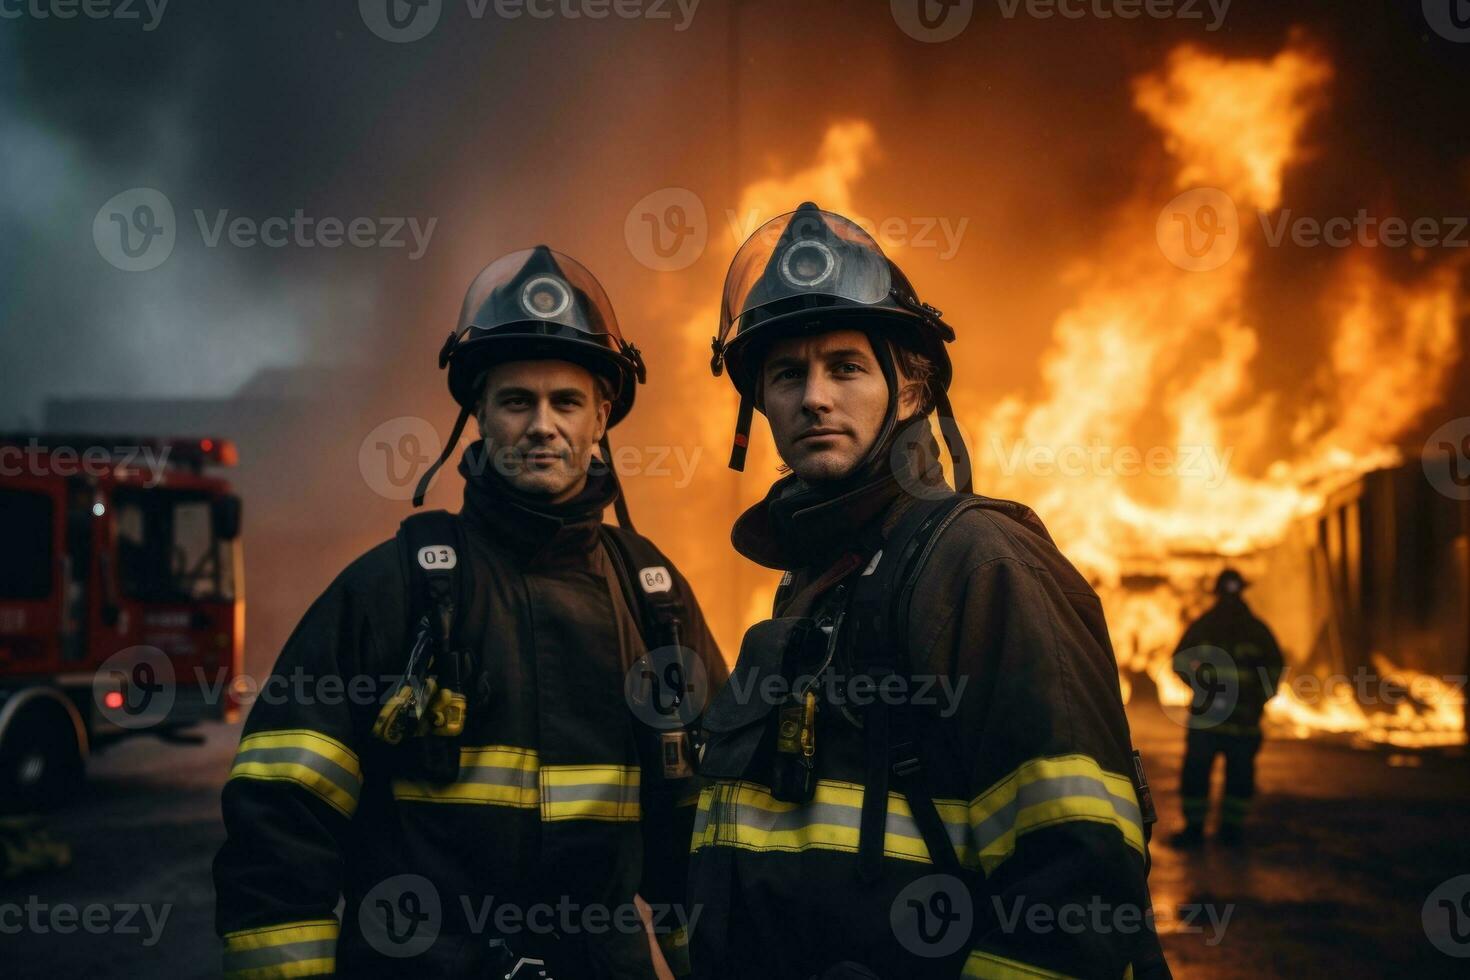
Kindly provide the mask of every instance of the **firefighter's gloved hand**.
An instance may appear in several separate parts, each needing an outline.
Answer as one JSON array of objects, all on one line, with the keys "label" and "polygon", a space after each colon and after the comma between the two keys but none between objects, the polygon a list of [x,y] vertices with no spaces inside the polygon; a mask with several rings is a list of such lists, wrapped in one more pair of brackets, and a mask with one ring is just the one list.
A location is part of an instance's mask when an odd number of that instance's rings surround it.
[{"label": "firefighter's gloved hand", "polygon": [[866,966],[850,961],[843,961],[828,968],[817,980],[881,980],[878,975]]}]

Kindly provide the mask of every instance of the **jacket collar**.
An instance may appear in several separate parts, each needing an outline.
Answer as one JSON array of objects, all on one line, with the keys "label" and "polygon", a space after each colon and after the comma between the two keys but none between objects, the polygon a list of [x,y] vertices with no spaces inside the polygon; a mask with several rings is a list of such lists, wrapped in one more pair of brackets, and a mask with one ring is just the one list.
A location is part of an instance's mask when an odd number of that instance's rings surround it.
[{"label": "jacket collar", "polygon": [[597,548],[603,512],[616,499],[620,490],[610,470],[594,458],[584,489],[573,499],[554,505],[539,497],[517,491],[491,466],[484,441],[476,441],[465,450],[458,467],[467,482],[461,515],[470,529],[522,559],[584,559]]},{"label": "jacket collar", "polygon": [[895,464],[892,451],[878,453],[875,464],[865,471],[829,484],[807,485],[793,474],[774,483],[764,499],[744,512],[732,528],[732,544],[739,553],[754,562],[773,569],[788,570],[823,566],[845,552],[876,549],[891,512],[897,504],[914,497],[913,490],[944,487],[944,479],[932,433],[927,440],[921,439]]}]

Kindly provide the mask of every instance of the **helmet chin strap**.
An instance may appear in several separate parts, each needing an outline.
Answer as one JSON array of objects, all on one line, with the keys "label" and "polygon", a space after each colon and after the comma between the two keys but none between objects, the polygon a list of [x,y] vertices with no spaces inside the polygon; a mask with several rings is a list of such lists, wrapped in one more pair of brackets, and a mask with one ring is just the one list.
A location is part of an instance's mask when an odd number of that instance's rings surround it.
[{"label": "helmet chin strap", "polygon": [[603,459],[608,468],[610,477],[617,489],[614,504],[615,511],[620,528],[630,531],[635,530],[626,501],[625,494],[613,464],[613,458],[608,435],[605,432],[599,443]]},{"label": "helmet chin strap", "polygon": [[728,467],[738,472],[743,472],[748,451],[749,435],[753,419],[754,403],[751,396],[741,392],[736,425]]},{"label": "helmet chin strap", "polygon": [[454,451],[458,443],[471,411],[470,407],[463,405],[454,425],[451,435],[445,443],[440,455],[424,474],[417,485],[412,500],[412,506],[416,509],[422,505],[430,483],[438,471]]},{"label": "helmet chin strap", "polygon": [[941,388],[935,395],[936,415],[943,439],[950,455],[957,492],[964,494],[973,494],[973,468],[968,452],[954,419],[954,414],[946,391]]}]

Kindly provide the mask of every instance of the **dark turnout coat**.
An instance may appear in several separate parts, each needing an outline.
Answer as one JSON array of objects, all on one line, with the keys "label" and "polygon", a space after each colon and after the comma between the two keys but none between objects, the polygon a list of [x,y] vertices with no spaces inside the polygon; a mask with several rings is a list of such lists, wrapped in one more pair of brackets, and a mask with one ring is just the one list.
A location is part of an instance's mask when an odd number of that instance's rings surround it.
[{"label": "dark turnout coat", "polygon": [[[509,493],[493,475],[473,473],[468,455],[460,470],[470,476],[462,516],[474,589],[464,627],[485,680],[471,700],[465,732],[456,739],[459,777],[448,785],[426,779],[411,739],[392,748],[370,734],[381,700],[403,669],[410,640],[405,575],[394,541],[380,545],[353,562],[309,608],[275,664],[275,676],[304,676],[307,695],[256,701],[222,798],[227,838],[214,864],[218,930],[225,943],[225,973],[248,977],[319,975],[485,976],[511,974],[519,960],[546,959],[550,977],[651,977],[647,940],[632,908],[636,893],[660,909],[658,931],[670,937],[680,922],[661,907],[683,902],[683,876],[696,791],[692,780],[662,780],[662,770],[641,765],[637,727],[624,696],[624,674],[646,648],[601,539],[600,514],[615,492],[609,480],[593,480],[581,498],[559,508],[537,508]],[[724,666],[686,580],[663,558],[684,601],[683,644],[697,651],[717,685]],[[370,699],[326,696],[323,678],[364,678]],[[516,976],[537,976],[533,962]],[[648,541],[638,548],[662,558]]]},{"label": "dark turnout coat", "polygon": [[[1096,593],[1056,548],[1037,516],[1019,503],[983,498],[980,507],[961,513],[940,539],[916,583],[905,637],[919,737],[931,794],[961,866],[960,876],[938,877],[905,796],[890,790],[879,880],[865,883],[858,874],[859,817],[868,765],[859,711],[831,705],[835,685],[823,686],[815,733],[816,791],[810,804],[775,800],[768,776],[773,740],[766,736],[752,761],[738,753],[740,724],[769,725],[764,704],[738,702],[753,629],[729,683],[708,711],[709,739],[701,771],[715,780],[700,796],[691,873],[691,900],[705,906],[690,943],[697,978],[818,978],[839,964],[859,964],[886,980],[916,977],[1119,977],[1167,970],[1143,917],[1152,915],[1146,883],[1144,829],[1131,775],[1131,744],[1103,611]],[[811,494],[789,477],[739,520],[733,536],[737,547],[754,561],[792,573],[774,615],[826,618],[914,498],[883,479],[833,500],[804,501]]]},{"label": "dark turnout coat", "polygon": [[1219,735],[1252,738],[1261,736],[1260,720],[1265,705],[1275,693],[1284,670],[1283,654],[1273,633],[1239,595],[1226,594],[1187,628],[1177,647],[1173,663],[1176,674],[1190,686],[1194,694],[1189,721],[1190,730],[1209,731]]}]

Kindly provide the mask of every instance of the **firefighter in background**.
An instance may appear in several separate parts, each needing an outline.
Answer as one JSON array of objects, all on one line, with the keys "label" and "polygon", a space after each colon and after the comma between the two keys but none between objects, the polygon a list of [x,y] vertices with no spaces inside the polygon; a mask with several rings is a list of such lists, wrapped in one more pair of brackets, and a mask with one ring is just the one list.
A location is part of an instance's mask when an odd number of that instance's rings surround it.
[{"label": "firefighter in background", "polygon": [[[406,520],[400,535],[355,560],[312,605],[278,657],[273,676],[286,682],[254,704],[222,800],[227,837],[213,865],[225,974],[251,978],[312,976],[536,976],[566,980],[654,977],[658,956],[638,918],[639,903],[681,905],[695,794],[685,730],[648,731],[630,709],[624,679],[655,642],[628,573],[637,570],[677,635],[666,639],[718,684],[723,662],[688,585],[669,560],[629,528],[622,507],[619,529],[602,524],[604,509],[620,500],[614,472],[594,463],[593,450],[628,412],[644,372],[638,350],[623,340],[606,295],[585,267],[542,246],[498,259],[477,276],[439,361],[462,412],[435,470],[455,447],[468,416],[475,413],[482,435],[463,454],[464,506],[457,516],[432,511]],[[427,517],[449,538],[418,547]],[[417,582],[433,597],[419,617]],[[658,924],[661,938],[672,938],[671,916]]]},{"label": "firefighter in background", "polygon": [[1237,844],[1243,842],[1243,827],[1255,789],[1255,759],[1262,742],[1260,719],[1267,701],[1275,694],[1284,666],[1281,650],[1272,632],[1251,610],[1241,595],[1247,583],[1237,570],[1228,567],[1219,574],[1214,588],[1216,603],[1186,629],[1173,657],[1174,671],[1193,691],[1180,789],[1185,828],[1171,840],[1178,847],[1194,847],[1202,844],[1209,805],[1211,774],[1216,756],[1225,757],[1225,785],[1217,837],[1222,843]]},{"label": "firefighter in background", "polygon": [[[730,265],[713,368],[728,369],[741,400],[732,466],[742,468],[753,409],[765,414],[788,474],[735,523],[731,540],[744,557],[784,573],[772,618],[750,627],[731,679],[706,712],[700,774],[713,782],[700,795],[689,896],[703,911],[689,943],[695,976],[704,980],[959,977],[1168,976],[1151,924],[1145,836],[1118,676],[1099,599],[1024,505],[949,490],[928,419],[935,407],[962,487],[970,469],[957,434],[947,427],[951,330],[861,228],[810,203],[757,229]],[[1038,906],[1050,915],[1100,904],[1151,925],[1134,929],[1028,927],[1026,912]]]}]

